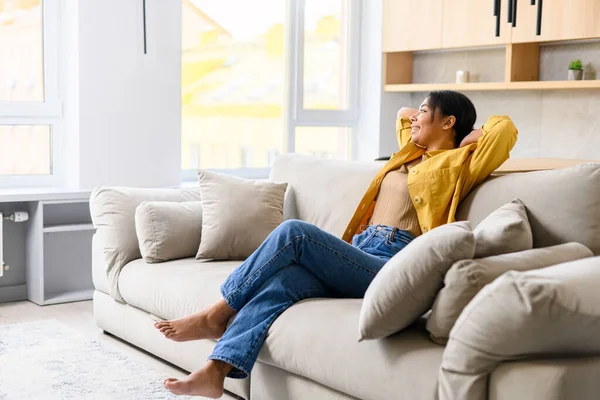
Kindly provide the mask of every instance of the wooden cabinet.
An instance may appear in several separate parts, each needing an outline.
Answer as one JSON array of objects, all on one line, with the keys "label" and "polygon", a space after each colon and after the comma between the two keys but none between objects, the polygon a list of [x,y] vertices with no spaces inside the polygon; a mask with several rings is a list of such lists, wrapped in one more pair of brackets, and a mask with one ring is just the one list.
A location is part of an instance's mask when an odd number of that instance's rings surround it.
[{"label": "wooden cabinet", "polygon": [[534,6],[527,0],[517,1],[517,22],[516,27],[512,28],[512,42],[516,43],[563,40],[593,38],[600,38],[600,0],[543,0],[541,18],[541,35],[536,35],[538,0]]},{"label": "wooden cabinet", "polygon": [[507,22],[507,5],[509,0],[500,0],[500,9],[499,36],[496,36],[496,18],[494,15],[495,0],[443,0],[443,27],[442,44],[443,48],[480,46],[510,43],[511,37],[511,27]]},{"label": "wooden cabinet", "polygon": [[442,48],[442,0],[383,0],[383,52],[397,52],[414,50],[437,49]]}]

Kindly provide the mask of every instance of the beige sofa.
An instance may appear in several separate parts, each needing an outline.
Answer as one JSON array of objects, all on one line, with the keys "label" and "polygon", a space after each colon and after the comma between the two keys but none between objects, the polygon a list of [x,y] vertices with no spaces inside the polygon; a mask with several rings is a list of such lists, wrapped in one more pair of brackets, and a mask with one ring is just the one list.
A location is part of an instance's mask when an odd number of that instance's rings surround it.
[{"label": "beige sofa", "polygon": [[[425,328],[425,316],[409,328],[386,339],[358,342],[358,320],[362,299],[311,299],[294,305],[274,322],[249,379],[242,380],[226,379],[226,391],[246,399],[266,400],[355,399],[434,399],[439,398],[512,400],[517,399],[597,399],[600,395],[600,355],[588,350],[555,354],[538,354],[533,358],[493,353],[493,363],[482,359],[481,354],[455,347],[448,349],[431,341]],[[143,201],[187,201],[200,199],[198,189],[159,189],[97,188],[91,198],[92,217],[97,230],[93,243],[94,313],[98,327],[187,371],[192,371],[204,363],[216,342],[209,340],[181,343],[166,340],[153,326],[154,320],[178,318],[200,310],[220,298],[219,285],[240,262],[207,262],[185,259],[149,265],[141,259],[134,227],[134,208]],[[600,164],[584,164],[569,168],[492,177],[473,192],[460,206],[458,218],[471,220],[474,226],[497,207],[518,197],[527,205],[534,236],[534,247],[541,247],[573,241],[587,245],[597,256],[600,252]],[[305,220],[337,235],[341,234],[370,181],[382,164],[378,162],[347,162],[327,161],[295,155],[278,157],[271,171],[271,180],[289,182],[283,217]],[[495,328],[494,337],[509,344],[520,339]],[[586,268],[600,270],[600,257],[587,260]],[[595,313],[600,306],[600,296],[591,306]],[[455,361],[458,355],[462,361],[445,367],[442,363]],[[538,335],[553,335],[551,330]]]}]

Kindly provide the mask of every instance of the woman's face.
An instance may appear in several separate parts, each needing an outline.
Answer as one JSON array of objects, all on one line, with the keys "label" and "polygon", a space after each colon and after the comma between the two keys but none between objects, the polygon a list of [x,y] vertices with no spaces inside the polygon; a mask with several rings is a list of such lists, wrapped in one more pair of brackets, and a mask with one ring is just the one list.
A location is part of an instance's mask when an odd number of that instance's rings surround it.
[{"label": "woman's face", "polygon": [[453,134],[451,127],[448,130],[448,120],[439,115],[439,110],[434,111],[428,106],[428,97],[421,105],[417,113],[413,114],[410,118],[412,130],[411,129],[412,141],[417,144],[429,148],[433,147],[448,140],[448,139],[452,140]]}]

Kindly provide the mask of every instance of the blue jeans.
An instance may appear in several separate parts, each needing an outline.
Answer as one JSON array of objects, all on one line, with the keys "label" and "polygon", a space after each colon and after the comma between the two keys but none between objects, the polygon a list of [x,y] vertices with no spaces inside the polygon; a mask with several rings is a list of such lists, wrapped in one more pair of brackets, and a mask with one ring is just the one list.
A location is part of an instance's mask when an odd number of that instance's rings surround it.
[{"label": "blue jeans", "polygon": [[382,225],[370,226],[362,233],[354,236],[352,245],[333,235],[328,233],[313,225],[299,220],[287,220],[278,226],[252,255],[233,271],[221,286],[221,292],[227,304],[238,313],[234,320],[217,343],[209,359],[224,361],[234,367],[228,376],[232,378],[246,378],[257,359],[260,348],[264,342],[269,328],[275,319],[294,303],[307,298],[324,297],[362,298],[374,277],[389,259],[415,238],[408,232]]}]

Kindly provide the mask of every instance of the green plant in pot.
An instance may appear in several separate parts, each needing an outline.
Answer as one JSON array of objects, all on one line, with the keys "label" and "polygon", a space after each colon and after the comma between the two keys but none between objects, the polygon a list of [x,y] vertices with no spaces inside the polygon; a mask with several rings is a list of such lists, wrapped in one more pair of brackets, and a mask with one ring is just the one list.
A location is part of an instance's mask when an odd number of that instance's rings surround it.
[{"label": "green plant in pot", "polygon": [[568,76],[568,80],[582,80],[583,72],[583,66],[581,60],[577,59],[572,61],[571,61],[569,65]]}]

